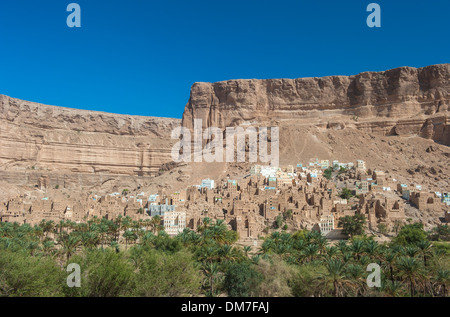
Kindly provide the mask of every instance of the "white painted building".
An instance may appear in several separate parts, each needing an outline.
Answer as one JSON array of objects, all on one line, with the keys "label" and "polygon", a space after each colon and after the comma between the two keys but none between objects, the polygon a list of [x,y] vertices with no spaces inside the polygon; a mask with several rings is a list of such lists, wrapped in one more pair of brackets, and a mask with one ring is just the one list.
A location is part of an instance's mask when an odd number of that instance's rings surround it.
[{"label": "white painted building", "polygon": [[215,188],[215,184],[214,180],[208,179],[203,179],[200,187],[202,188],[213,189]]},{"label": "white painted building", "polygon": [[325,236],[334,229],[334,216],[331,214],[327,215],[325,215],[321,216],[319,225],[321,233],[321,234]]},{"label": "white painted building", "polygon": [[164,229],[167,234],[170,235],[174,236],[182,232],[186,227],[186,213],[184,212],[178,212],[172,211],[174,212],[165,212],[163,217]]},{"label": "white painted building", "polygon": [[266,166],[261,166],[261,175],[265,177],[266,178],[272,177],[276,177],[277,172],[280,170],[278,167]]}]

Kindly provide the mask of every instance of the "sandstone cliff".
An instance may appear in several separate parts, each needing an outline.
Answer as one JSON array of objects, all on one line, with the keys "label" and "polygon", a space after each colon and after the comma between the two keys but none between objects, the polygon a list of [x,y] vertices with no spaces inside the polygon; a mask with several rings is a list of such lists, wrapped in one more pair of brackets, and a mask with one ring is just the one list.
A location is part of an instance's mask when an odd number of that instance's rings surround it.
[{"label": "sandstone cliff", "polygon": [[[171,160],[170,152],[175,141],[170,138],[171,131],[181,124],[192,129],[194,119],[203,119],[204,126],[223,127],[244,124],[242,125],[280,126],[280,164],[294,164],[315,158],[345,161],[365,160],[369,166],[389,171],[406,180],[430,184],[440,190],[449,191],[450,137],[449,117],[450,111],[450,63],[419,68],[404,67],[377,73],[368,72],[353,76],[334,76],[319,78],[253,80],[233,80],[215,83],[197,83],[193,85],[190,98],[183,115],[184,120],[121,115],[48,106],[0,95],[0,180],[15,185],[35,186],[43,176],[53,188],[57,185],[67,188],[105,189],[147,186],[183,188],[200,182],[202,178],[226,175],[234,170],[229,165],[191,164],[178,171],[173,170],[153,179]],[[247,167],[240,166],[242,174]],[[435,150],[427,151],[432,145]]]},{"label": "sandstone cliff", "polygon": [[[51,178],[70,179],[74,182],[85,182],[92,184],[105,181],[111,175],[151,176],[157,174],[162,164],[170,161],[170,152],[173,142],[169,137],[173,128],[180,125],[180,120],[176,119],[130,116],[72,109],[44,105],[20,100],[0,95],[0,177],[16,184],[24,183],[33,184],[42,174],[49,174]],[[65,180],[59,180],[61,186]]]},{"label": "sandstone cliff", "polygon": [[259,125],[282,125],[286,122],[294,122],[299,125],[313,125],[324,128],[339,129],[349,127],[369,132],[375,132],[384,135],[417,135],[450,146],[450,130],[448,118],[450,107],[450,63],[421,68],[403,67],[382,72],[367,72],[352,76],[332,76],[320,78],[249,80],[232,80],[214,83],[195,83],[192,87],[190,99],[183,114],[183,126],[192,128],[194,119],[202,119],[204,127],[213,126],[221,128],[245,123]]}]

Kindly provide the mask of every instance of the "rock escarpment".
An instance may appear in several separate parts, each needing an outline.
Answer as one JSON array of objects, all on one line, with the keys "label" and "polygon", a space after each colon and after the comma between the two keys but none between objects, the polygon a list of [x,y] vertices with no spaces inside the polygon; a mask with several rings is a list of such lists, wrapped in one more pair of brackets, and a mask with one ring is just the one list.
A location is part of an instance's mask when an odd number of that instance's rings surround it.
[{"label": "rock escarpment", "polygon": [[[202,119],[204,127],[214,126],[221,128],[238,125],[280,126],[280,163],[292,164],[315,157],[351,161],[359,158],[367,161],[369,165],[381,168],[396,168],[399,172],[429,161],[433,168],[445,170],[448,165],[448,147],[450,143],[450,63],[419,68],[404,67],[382,72],[368,72],[353,76],[334,76],[319,78],[250,80],[233,80],[215,83],[197,83],[192,86],[191,96],[183,115],[183,121],[176,119],[130,116],[64,108],[33,103],[0,95],[0,180],[17,185],[38,185],[41,178],[48,179],[49,186],[61,185],[69,189],[72,185],[95,189],[99,185],[116,183],[123,184],[131,180],[137,184],[154,182],[153,177],[172,163],[171,150],[176,140],[171,139],[171,131],[180,124],[192,129],[194,119]],[[381,148],[386,136],[398,136],[399,148]],[[441,144],[437,152],[429,153],[424,151],[434,141]],[[192,175],[201,170],[207,170],[207,165],[192,167]],[[178,177],[176,182],[183,182],[187,186],[193,184]],[[378,146],[371,134],[377,134]],[[401,136],[418,136],[414,140]],[[219,173],[225,173],[224,167],[220,167]],[[386,161],[387,154],[393,156]],[[422,147],[421,153],[416,153]]]},{"label": "rock escarpment", "polygon": [[450,63],[421,68],[403,67],[381,72],[367,72],[352,76],[332,76],[320,78],[249,80],[232,80],[214,83],[195,83],[192,87],[190,99],[183,114],[183,126],[192,128],[194,119],[202,119],[204,127],[212,126],[221,128],[243,124],[268,125],[282,125],[286,122],[294,121],[300,125],[314,125],[325,128],[340,128],[350,127],[369,132],[380,133],[384,135],[417,135],[450,146],[450,130],[448,117],[450,109]]},{"label": "rock escarpment", "polygon": [[88,184],[93,184],[104,181],[111,175],[134,176],[151,176],[157,174],[161,165],[170,161],[170,153],[174,140],[170,140],[170,133],[175,127],[180,125],[180,120],[176,119],[130,116],[72,109],[44,105],[20,100],[0,95],[0,173],[2,178],[17,184],[33,181],[43,174],[50,174],[51,179],[61,178]]}]

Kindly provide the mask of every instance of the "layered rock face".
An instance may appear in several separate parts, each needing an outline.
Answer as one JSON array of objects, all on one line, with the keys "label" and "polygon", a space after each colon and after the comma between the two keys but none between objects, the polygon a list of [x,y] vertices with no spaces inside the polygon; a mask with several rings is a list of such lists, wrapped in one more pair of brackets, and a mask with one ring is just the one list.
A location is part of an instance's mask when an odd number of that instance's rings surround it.
[{"label": "layered rock face", "polygon": [[171,131],[182,122],[176,119],[157,118],[121,115],[56,107],[24,101],[0,95],[0,176],[4,179],[16,184],[25,183],[34,183],[42,174],[50,174],[50,179],[61,178],[60,184],[63,184],[65,179],[81,183],[94,184],[105,181],[109,175],[136,176],[151,176],[157,174],[161,165],[171,160],[170,152],[175,140],[170,139]]},{"label": "layered rock face", "polygon": [[313,124],[319,127],[339,129],[351,127],[370,132],[377,132],[386,135],[418,135],[450,146],[450,130],[448,118],[450,107],[450,63],[419,68],[403,67],[382,72],[367,72],[352,76],[332,76],[320,78],[249,80],[235,80],[213,83],[197,83],[192,86],[191,95],[183,116],[183,126],[193,129],[194,119],[202,119],[204,127],[217,127],[221,128],[243,124],[268,125],[283,125],[284,121],[304,125]]},{"label": "layered rock face", "polygon": [[[418,136],[444,145],[450,145],[450,64],[430,66],[418,69],[406,67],[376,73],[368,72],[353,76],[335,76],[319,78],[251,80],[233,80],[215,83],[197,83],[193,85],[190,98],[183,115],[184,120],[121,115],[49,106],[20,100],[0,95],[0,181],[6,181],[10,184],[38,185],[42,177],[48,179],[49,186],[59,185],[68,188],[74,185],[93,188],[111,181],[123,184],[131,179],[140,182],[154,183],[153,177],[168,163],[172,162],[171,150],[176,140],[171,139],[171,131],[180,124],[193,129],[194,119],[202,119],[204,127],[216,126],[221,128],[239,125],[280,126],[280,161],[291,164],[286,159],[298,160],[313,157],[355,159],[353,152],[347,154],[340,151],[353,141],[364,142],[356,146],[365,148],[359,157],[368,161],[374,156],[372,143],[362,138],[371,133],[382,135]],[[334,145],[333,134],[344,139],[343,145]],[[355,128],[361,138],[350,137]],[[403,154],[399,153],[392,161],[401,160]],[[401,163],[407,167],[414,163],[409,162]],[[193,170],[207,169],[196,166]],[[448,162],[448,156],[442,158]]]}]

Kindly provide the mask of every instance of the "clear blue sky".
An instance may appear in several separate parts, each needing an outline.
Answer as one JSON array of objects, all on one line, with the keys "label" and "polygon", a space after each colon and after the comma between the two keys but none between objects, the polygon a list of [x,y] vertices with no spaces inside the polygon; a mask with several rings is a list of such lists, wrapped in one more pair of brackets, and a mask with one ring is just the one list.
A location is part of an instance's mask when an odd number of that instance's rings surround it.
[{"label": "clear blue sky", "polygon": [[[433,64],[450,62],[450,0],[444,0],[347,0],[343,1],[329,0],[314,1],[298,0],[177,0],[130,0],[0,0],[0,94],[47,104],[76,108],[127,114],[181,118],[192,83],[200,81],[209,82],[245,78],[290,78],[356,74],[365,71],[380,71],[401,66],[421,67]],[[81,29],[71,29],[66,26],[66,6],[74,1],[81,6]],[[371,1],[380,4],[382,11],[382,28],[368,28],[366,7]]]}]

